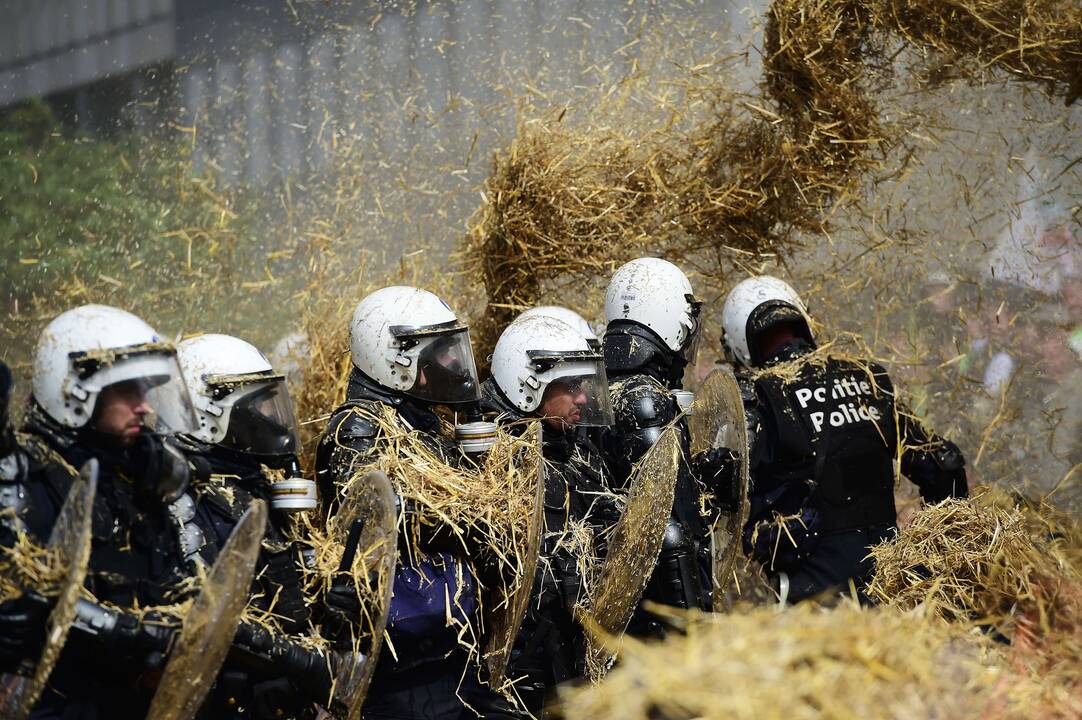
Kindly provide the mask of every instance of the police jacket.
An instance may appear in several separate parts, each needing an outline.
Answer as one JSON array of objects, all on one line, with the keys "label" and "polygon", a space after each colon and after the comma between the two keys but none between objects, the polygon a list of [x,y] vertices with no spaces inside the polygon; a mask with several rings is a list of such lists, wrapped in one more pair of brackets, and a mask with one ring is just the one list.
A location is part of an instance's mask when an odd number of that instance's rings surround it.
[{"label": "police jacket", "polygon": [[[542,423],[542,449],[545,462],[544,523],[539,562],[526,615],[512,650],[507,677],[522,679],[515,685],[521,695],[541,693],[559,683],[585,674],[585,635],[574,618],[574,609],[582,599],[584,556],[603,557],[600,532],[618,522],[620,514],[609,489],[605,466],[600,452],[584,428],[560,432]],[[505,426],[527,418],[505,398],[490,377],[482,386],[483,410]],[[576,547],[572,539],[574,526],[590,530],[596,541],[588,547]]]},{"label": "police jacket", "polygon": [[[295,456],[268,457],[248,455],[183,436],[177,443],[186,455],[204,460],[212,478],[186,495],[193,505],[190,522],[197,526],[195,543],[185,548],[187,557],[192,558],[194,551],[207,566],[213,564],[236,524],[256,498],[270,504],[270,488],[276,472],[293,472],[299,467]],[[306,632],[309,627],[309,615],[301,588],[301,548],[291,540],[292,519],[286,514],[270,510],[261,552],[257,563],[253,591],[253,602],[258,609],[273,611],[283,631],[289,633]],[[184,512],[174,506],[174,512]]]},{"label": "police jacket", "polygon": [[[204,462],[211,476],[170,508],[182,526],[186,557],[192,562],[212,566],[236,525],[255,499],[270,501],[270,488],[275,470],[293,472],[298,464],[294,456],[268,457],[241,453],[185,436],[176,443],[188,457]],[[280,717],[314,717],[314,702],[327,702],[323,692],[306,692],[282,664],[268,661],[264,652],[234,652],[225,662],[199,718],[252,718],[269,720]],[[302,562],[301,549],[290,538],[290,517],[271,509],[254,575],[249,603],[252,608],[273,614],[281,633],[275,636],[288,642],[291,637],[310,632],[310,614],[304,598],[300,568]]]},{"label": "police jacket", "polygon": [[[502,717],[494,708],[504,706],[498,696],[480,683],[480,666],[459,644],[459,628],[467,624],[477,628],[477,585],[460,543],[445,532],[421,532],[419,547],[409,549],[404,538],[414,536],[410,530],[400,533],[400,549],[387,630],[393,649],[382,650],[365,704],[364,717],[456,718],[465,711],[463,701]],[[392,393],[354,370],[350,376],[346,402],[334,411],[316,452],[317,479],[326,512],[334,513],[341,490],[358,471],[375,459],[381,428],[374,420],[384,407],[392,408],[398,419],[420,434],[421,439],[448,463],[455,463],[460,455],[456,447],[439,436],[440,419],[430,410],[399,394]],[[403,508],[409,522],[410,507]],[[456,599],[448,608],[446,598]],[[454,622],[447,623],[448,613]]]},{"label": "police jacket", "polygon": [[[626,484],[635,465],[671,424],[678,429],[681,456],[670,519],[658,563],[644,592],[644,598],[672,606],[705,609],[710,608],[711,570],[709,537],[710,517],[704,517],[701,500],[704,489],[690,451],[690,436],[687,423],[671,390],[679,387],[678,376],[682,376],[683,363],[642,337],[609,332],[603,341],[615,424],[601,435],[603,453],[614,485]],[[639,635],[659,632],[658,625],[646,612],[637,611],[629,626],[629,632]]]},{"label": "police jacket", "polygon": [[[801,350],[797,357],[757,373],[742,371],[739,376],[749,428],[751,489],[749,519],[744,532],[744,550],[770,570],[792,572],[813,555],[824,537],[864,533],[870,528],[893,528],[896,521],[894,498],[894,465],[900,454],[902,473],[919,486],[922,497],[929,502],[966,495],[964,462],[956,445],[926,432],[896,400],[892,382],[884,369],[875,363],[806,354]],[[885,535],[879,531],[871,536],[878,539]]]},{"label": "police jacket", "polygon": [[[101,463],[97,489],[93,505],[91,551],[85,585],[98,601],[125,608],[169,605],[181,599],[175,591],[185,572],[176,528],[163,502],[140,490],[140,478],[147,460],[147,446],[125,447],[94,431],[62,428],[31,401],[14,456],[22,459],[7,461],[21,470],[1,481],[0,497],[10,511],[0,523],[0,542],[10,546],[17,532],[26,532],[38,543],[45,545],[79,467],[93,457]],[[143,718],[154,690],[145,654],[128,654],[132,648],[105,648],[77,633],[70,634],[38,710],[66,708],[64,718]],[[109,662],[100,662],[103,652],[109,653]]]}]

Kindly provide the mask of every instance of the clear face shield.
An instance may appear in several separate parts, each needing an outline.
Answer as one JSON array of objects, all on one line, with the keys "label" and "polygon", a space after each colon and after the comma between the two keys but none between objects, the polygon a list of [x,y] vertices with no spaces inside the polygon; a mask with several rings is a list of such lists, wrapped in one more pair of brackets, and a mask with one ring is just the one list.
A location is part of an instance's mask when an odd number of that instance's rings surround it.
[{"label": "clear face shield", "polygon": [[701,313],[704,302],[687,293],[685,298],[689,306],[687,313],[688,319],[687,325],[688,329],[688,334],[681,354],[688,366],[694,365],[699,347],[701,336]]},{"label": "clear face shield", "polygon": [[415,364],[413,386],[405,393],[421,400],[439,404],[451,404],[475,402],[480,399],[480,386],[467,327],[456,321],[421,328],[401,326],[394,326],[389,329],[399,344],[400,356]]},{"label": "clear face shield", "polygon": [[538,414],[547,419],[555,421],[566,427],[587,426],[605,427],[613,424],[614,418],[603,357],[594,351],[577,351],[566,353],[551,353],[543,351],[535,351],[528,354],[538,373],[550,378],[543,394]]},{"label": "clear face shield", "polygon": [[111,386],[117,386],[131,405],[145,404],[149,412],[143,418],[142,423],[144,427],[163,435],[192,432],[198,424],[175,352],[171,345],[158,343],[124,348],[73,354],[71,358],[80,387],[100,393],[97,402],[101,402],[100,392]]},{"label": "clear face shield", "polygon": [[204,379],[218,404],[229,407],[229,419],[225,433],[218,445],[248,454],[281,456],[296,454],[300,445],[293,407],[283,375],[258,374],[245,376],[211,376]]}]

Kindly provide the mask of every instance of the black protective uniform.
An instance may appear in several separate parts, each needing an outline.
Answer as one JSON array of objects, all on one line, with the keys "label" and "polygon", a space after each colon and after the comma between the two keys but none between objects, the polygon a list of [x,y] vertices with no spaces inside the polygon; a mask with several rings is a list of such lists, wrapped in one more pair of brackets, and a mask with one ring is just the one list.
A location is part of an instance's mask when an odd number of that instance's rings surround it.
[{"label": "black protective uniform", "polygon": [[[410,718],[445,720],[476,717],[478,712],[487,718],[521,717],[496,693],[487,688],[480,680],[481,669],[458,642],[458,628],[445,626],[445,596],[458,599],[450,612],[456,623],[475,623],[476,583],[466,564],[457,558],[462,549],[438,533],[421,539],[426,558],[413,566],[407,564],[408,553],[401,551],[394,579],[394,589],[387,631],[393,648],[384,648],[379,656],[375,673],[363,710],[364,718],[396,720]],[[379,427],[373,420],[384,406],[390,408],[449,463],[455,463],[460,451],[439,436],[439,418],[427,407],[402,394],[390,391],[353,369],[347,391],[347,401],[333,413],[317,450],[317,480],[326,511],[334,512],[340,487],[370,460],[379,438]]]},{"label": "black protective uniform", "polygon": [[[828,357],[825,361],[805,362],[788,382],[772,372],[755,374],[742,370],[739,375],[749,428],[751,489],[749,519],[744,531],[744,551],[761,563],[771,576],[788,575],[789,601],[798,601],[855,581],[858,589],[873,571],[868,548],[895,534],[894,464],[901,447],[901,472],[918,485],[923,499],[928,503],[967,495],[964,460],[954,443],[927,433],[896,402],[892,383],[883,367],[875,365]],[[775,361],[798,359],[812,349],[810,344],[799,338],[777,353]]]},{"label": "black protective uniform", "polygon": [[[179,599],[173,591],[185,572],[176,529],[163,501],[152,492],[161,472],[184,472],[188,466],[174,466],[179,457],[163,451],[161,443],[147,433],[131,447],[120,446],[113,437],[87,430],[71,430],[55,423],[32,401],[22,431],[3,464],[9,469],[0,480],[0,498],[9,512],[0,517],[0,544],[11,546],[18,532],[27,532],[38,544],[46,543],[78,468],[93,457],[100,462],[98,488],[93,507],[91,552],[86,587],[98,600],[121,607],[167,605]],[[70,635],[43,696],[30,717],[75,720],[143,718],[148,708],[162,656],[157,650],[161,640],[152,630],[131,624],[111,629],[110,633],[88,633],[76,627]],[[27,596],[0,605],[0,655],[5,671],[13,671],[21,659],[37,662],[50,605]]]},{"label": "black protective uniform", "polygon": [[[200,718],[250,718],[265,719],[314,717],[314,701],[325,705],[331,682],[325,657],[293,647],[287,657],[271,658],[265,648],[256,648],[247,629],[242,629],[200,713]],[[194,551],[205,565],[212,565],[237,523],[255,498],[270,502],[271,473],[278,471],[291,476],[299,475],[299,465],[294,455],[268,456],[246,454],[184,436],[176,443],[189,458],[206,465],[209,472],[221,480],[207,485],[188,497],[197,497],[187,512],[174,506],[174,512],[183,523],[185,538],[197,538],[198,547],[185,547],[189,558]],[[301,548],[289,539],[290,518],[271,509],[253,582],[251,604],[259,610],[272,611],[282,631],[290,635],[306,634],[310,629],[310,614],[303,595],[300,570]],[[286,637],[277,636],[276,642],[289,641]]]},{"label": "black protective uniform", "polygon": [[[657,565],[644,593],[644,599],[682,608],[710,609],[711,573],[709,530],[712,518],[703,515],[700,499],[707,487],[700,482],[700,478],[714,478],[717,474],[707,457],[691,460],[689,428],[671,391],[680,388],[685,365],[683,358],[669,350],[653,332],[638,324],[617,322],[610,325],[603,342],[604,352],[615,422],[610,430],[602,434],[602,446],[613,484],[625,483],[635,465],[674,421],[678,429],[682,454],[669,523]],[[627,630],[633,634],[656,633],[661,629],[649,613],[639,610]]]},{"label": "black protective uniform", "polygon": [[[585,675],[585,634],[572,615],[583,589],[582,552],[603,555],[604,548],[597,544],[590,548],[574,549],[566,533],[571,523],[581,524],[593,530],[596,539],[602,530],[616,523],[621,517],[609,490],[601,453],[583,428],[559,432],[542,423],[543,456],[547,464],[544,503],[544,526],[538,567],[527,612],[510,656],[507,676],[516,680],[516,691],[533,715],[540,717],[546,694],[559,683]],[[516,422],[525,416],[508,401],[490,377],[482,386],[482,408],[500,423]]]}]

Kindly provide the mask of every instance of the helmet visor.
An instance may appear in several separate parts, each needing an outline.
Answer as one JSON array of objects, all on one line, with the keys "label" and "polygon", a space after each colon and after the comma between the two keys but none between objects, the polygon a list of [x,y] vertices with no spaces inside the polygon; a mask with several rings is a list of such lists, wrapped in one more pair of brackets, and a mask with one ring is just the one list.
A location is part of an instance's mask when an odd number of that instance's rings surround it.
[{"label": "helmet visor", "polygon": [[440,404],[449,404],[475,402],[480,399],[480,383],[474,360],[468,329],[458,323],[440,332],[422,329],[395,333],[404,346],[412,344],[411,354],[416,358],[416,369],[413,386],[404,392],[409,395],[425,401]]},{"label": "helmet visor", "polygon": [[[545,373],[550,379],[545,390],[537,413],[543,417],[560,420],[568,427],[583,426],[594,426],[603,427],[612,425],[614,421],[606,372],[603,360],[600,356],[592,353],[576,353],[561,357],[556,355],[550,356],[553,366]],[[531,358],[536,366],[546,361],[531,352]]]},{"label": "helmet visor", "polygon": [[110,386],[125,383],[131,391],[139,393],[150,411],[143,419],[144,426],[158,433],[167,434],[192,432],[198,424],[175,352],[171,346],[157,344],[153,346],[142,346],[81,355],[74,358],[75,369],[84,387],[99,392]]},{"label": "helmet visor", "polygon": [[688,303],[687,320],[688,332],[681,354],[687,365],[693,365],[696,359],[701,336],[701,312],[704,303],[690,294],[686,294],[685,298]]},{"label": "helmet visor", "polygon": [[293,408],[284,377],[276,374],[260,377],[206,377],[207,386],[223,397],[219,404],[229,406],[229,418],[225,433],[218,444],[243,453],[265,455],[286,455],[296,453],[299,445]]}]

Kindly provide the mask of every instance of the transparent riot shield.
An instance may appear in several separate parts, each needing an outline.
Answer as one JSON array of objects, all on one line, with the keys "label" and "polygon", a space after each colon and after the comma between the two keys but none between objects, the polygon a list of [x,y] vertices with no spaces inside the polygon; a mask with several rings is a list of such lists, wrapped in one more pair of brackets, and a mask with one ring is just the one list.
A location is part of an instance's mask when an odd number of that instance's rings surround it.
[{"label": "transparent riot shield", "polygon": [[[358,623],[354,654],[339,663],[334,690],[335,705],[345,708],[349,719],[359,718],[361,708],[373,675],[385,632],[389,614],[395,565],[397,561],[397,518],[396,497],[391,483],[385,473],[369,472],[361,481],[350,483],[350,493],[344,498],[339,510],[331,520],[331,534],[352,556],[342,562],[351,572],[362,601],[362,614]],[[350,536],[353,527],[359,528],[352,540]]]},{"label": "transparent riot shield", "polygon": [[186,615],[180,634],[171,652],[147,716],[148,720],[192,720],[207,696],[232,644],[241,615],[249,600],[250,589],[267,520],[266,504],[257,499],[241,518],[220,553]]},{"label": "transparent riot shield", "polygon": [[32,675],[15,677],[8,686],[0,710],[0,716],[14,720],[21,720],[27,716],[40,697],[63,648],[76,613],[76,604],[85,580],[91,547],[91,523],[99,470],[97,459],[90,459],[81,469],[78,478],[72,483],[49,539],[48,546],[59,551],[66,568],[55,603],[47,622],[45,645]]},{"label": "transparent riot shield", "polygon": [[[491,632],[486,653],[490,687],[499,690],[504,683],[509,656],[525,616],[531,597],[539,559],[540,545],[544,527],[544,506],[546,471],[545,461],[538,462],[537,483],[533,500],[533,510],[527,531],[528,547],[522,571],[521,581],[510,597],[502,598],[506,602],[498,603],[491,620]],[[541,429],[538,425],[536,441],[540,449],[541,439]]]},{"label": "transparent riot shield", "polygon": [[665,531],[672,508],[681,453],[677,428],[669,426],[638,464],[631,478],[624,513],[611,532],[606,556],[589,591],[584,624],[598,628],[602,633],[588,632],[587,665],[591,679],[598,680],[607,672],[616,651],[610,640],[623,632],[641,598],[659,556]]},{"label": "transparent riot shield", "polygon": [[722,446],[737,455],[739,491],[737,504],[733,511],[720,512],[712,527],[712,548],[713,606],[716,611],[726,607],[725,592],[733,574],[734,563],[740,547],[742,530],[748,514],[749,456],[747,430],[742,399],[737,382],[730,368],[722,367],[711,372],[701,385],[696,397],[693,414],[689,418],[692,455]]}]

